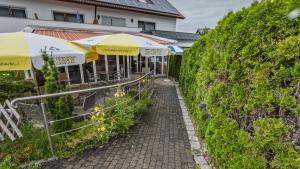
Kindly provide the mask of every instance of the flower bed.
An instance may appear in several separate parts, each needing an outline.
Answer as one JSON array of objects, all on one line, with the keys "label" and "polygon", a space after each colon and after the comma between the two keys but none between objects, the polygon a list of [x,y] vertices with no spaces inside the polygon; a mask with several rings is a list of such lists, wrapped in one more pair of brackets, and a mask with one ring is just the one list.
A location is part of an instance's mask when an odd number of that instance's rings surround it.
[{"label": "flower bed", "polygon": [[[105,144],[113,137],[126,134],[130,127],[135,124],[138,115],[144,112],[151,103],[151,90],[146,90],[141,95],[141,100],[137,99],[135,91],[134,93],[125,94],[120,92],[116,94],[116,96],[107,100],[104,106],[96,106],[91,117],[85,121],[73,124],[73,129],[88,124],[93,124],[92,127],[83,128],[78,131],[69,134],[53,137],[53,143],[56,155],[60,158],[64,158],[72,156],[83,151],[88,148],[91,148],[99,144]],[[24,136],[24,138],[12,142],[8,140],[1,142],[0,151],[0,166],[6,164],[9,158],[10,163],[20,164],[29,161],[52,157],[49,149],[47,137],[44,129],[35,128],[30,124],[25,124],[22,129]]]}]

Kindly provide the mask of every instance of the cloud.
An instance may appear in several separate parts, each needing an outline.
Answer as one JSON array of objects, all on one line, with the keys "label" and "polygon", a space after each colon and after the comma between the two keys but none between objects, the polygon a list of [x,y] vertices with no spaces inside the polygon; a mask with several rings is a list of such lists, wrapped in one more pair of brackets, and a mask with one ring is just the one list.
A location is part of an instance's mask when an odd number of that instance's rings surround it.
[{"label": "cloud", "polygon": [[217,22],[223,18],[229,11],[236,11],[246,7],[250,6],[253,0],[169,0],[169,2],[173,4],[187,19],[177,21],[177,31],[188,32],[195,32],[199,28],[208,27],[212,28],[216,26]]}]

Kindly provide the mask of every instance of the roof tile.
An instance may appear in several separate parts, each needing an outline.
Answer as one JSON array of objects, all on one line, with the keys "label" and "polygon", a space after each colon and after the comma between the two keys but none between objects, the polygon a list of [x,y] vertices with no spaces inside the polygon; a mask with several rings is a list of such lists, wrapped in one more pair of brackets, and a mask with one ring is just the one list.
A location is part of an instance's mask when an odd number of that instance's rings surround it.
[{"label": "roof tile", "polygon": [[[106,32],[96,32],[78,31],[73,31],[61,30],[53,29],[39,28],[35,28],[33,32],[33,33],[42,35],[54,37],[70,41],[73,41],[91,37],[109,34],[113,34],[112,33]],[[142,33],[136,33],[133,35],[141,36],[149,39],[161,44],[169,44],[171,40],[170,38],[170,41],[164,40],[158,37],[156,39],[155,36],[150,37],[145,35]]]},{"label": "roof tile", "polygon": [[103,7],[124,9],[127,10],[131,10],[139,12],[143,12],[160,15],[164,15],[166,16],[179,18],[183,19],[185,17],[167,0],[151,0],[152,2],[153,3],[148,3],[140,2],[137,0],[58,0],[61,1],[72,2],[77,3],[81,3],[85,4],[102,6]]}]

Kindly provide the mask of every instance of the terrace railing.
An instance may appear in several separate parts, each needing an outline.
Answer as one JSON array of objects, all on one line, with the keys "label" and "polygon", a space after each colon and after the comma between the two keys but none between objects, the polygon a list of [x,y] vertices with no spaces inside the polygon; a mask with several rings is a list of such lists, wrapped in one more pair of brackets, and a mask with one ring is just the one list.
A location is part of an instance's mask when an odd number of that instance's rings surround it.
[{"label": "terrace railing", "polygon": [[[19,104],[24,102],[33,101],[37,101],[41,108],[41,113],[43,117],[44,127],[46,131],[49,145],[52,156],[50,159],[55,159],[56,157],[54,148],[52,140],[53,137],[61,135],[79,130],[85,128],[93,126],[91,123],[77,128],[75,128],[57,133],[52,133],[50,129],[51,125],[57,122],[67,121],[68,120],[77,119],[81,117],[86,117],[92,114],[92,111],[85,112],[84,114],[76,115],[71,117],[60,119],[50,120],[47,112],[46,105],[46,99],[75,94],[81,94],[95,92],[103,90],[117,89],[121,89],[127,91],[129,91],[124,89],[132,89],[136,90],[137,95],[133,97],[141,99],[141,95],[144,90],[153,89],[153,82],[154,78],[153,76],[153,72],[150,72],[137,79],[127,82],[106,86],[97,87],[80,90],[68,91],[59,93],[49,94],[34,96],[18,98],[15,99],[10,102],[6,100],[6,108],[0,105],[0,117],[4,117],[5,117],[6,124],[2,122],[0,118],[0,133],[0,141],[5,139],[4,133],[12,140],[16,140],[16,137],[21,138],[22,134],[18,126],[21,121],[21,117],[16,110]],[[113,108],[115,106],[112,106],[104,109],[104,111],[108,111],[108,110]]]}]

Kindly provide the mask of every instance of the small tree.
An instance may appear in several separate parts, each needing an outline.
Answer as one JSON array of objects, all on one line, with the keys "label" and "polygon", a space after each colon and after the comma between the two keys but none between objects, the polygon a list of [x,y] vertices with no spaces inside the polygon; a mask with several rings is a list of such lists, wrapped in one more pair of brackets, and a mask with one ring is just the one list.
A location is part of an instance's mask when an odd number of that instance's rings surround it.
[{"label": "small tree", "polygon": [[[63,92],[65,89],[64,85],[59,84],[59,73],[57,68],[55,65],[53,58],[49,57],[46,51],[42,51],[42,57],[44,61],[44,64],[42,70],[45,80],[45,93],[49,94]],[[49,98],[47,100],[47,105],[50,112],[55,121],[56,120],[71,117],[74,107],[72,98],[69,96],[61,96],[63,97],[59,97]],[[56,133],[57,132],[61,132],[70,129],[72,126],[72,121],[68,120],[64,121],[54,123],[53,127]]]},{"label": "small tree", "polygon": [[211,28],[205,27],[203,28],[198,28],[196,32],[196,34],[199,34],[201,36],[205,35],[207,33],[211,30]]}]

